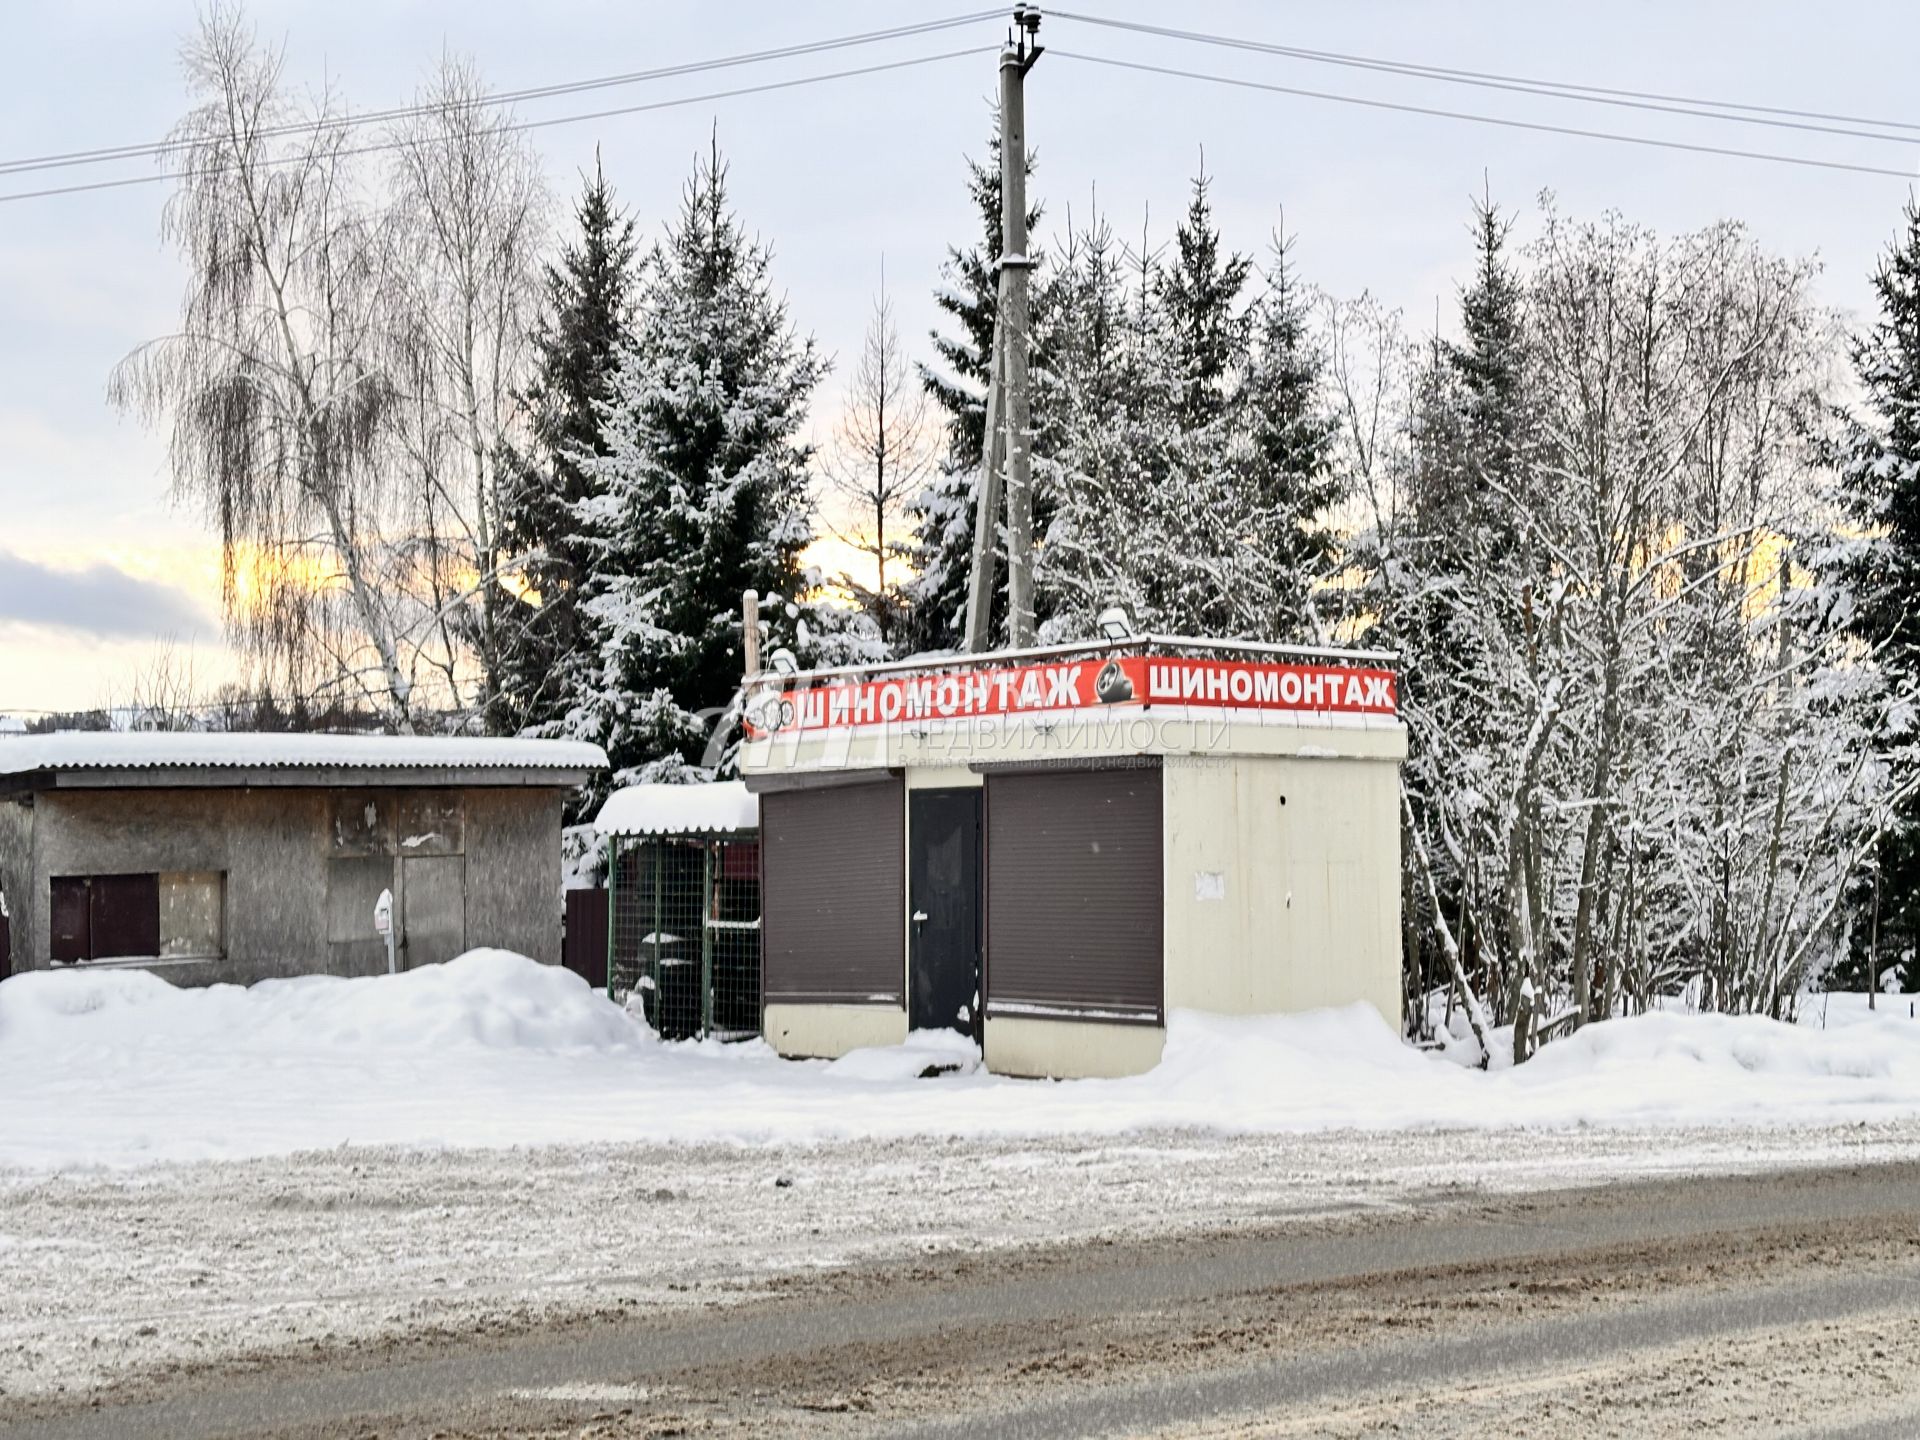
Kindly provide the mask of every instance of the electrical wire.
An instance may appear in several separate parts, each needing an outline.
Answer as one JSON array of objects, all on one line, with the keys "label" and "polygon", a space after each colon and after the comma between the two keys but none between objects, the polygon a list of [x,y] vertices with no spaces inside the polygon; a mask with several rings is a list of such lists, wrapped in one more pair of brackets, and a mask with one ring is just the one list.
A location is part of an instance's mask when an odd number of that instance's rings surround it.
[{"label": "electrical wire", "polygon": [[[991,19],[1003,13],[999,8],[957,15],[937,20],[635,72],[492,93],[473,101],[471,108],[492,107],[690,75],[935,33]],[[121,145],[0,162],[0,176],[165,155],[196,143],[190,140],[165,140],[143,144]],[[314,121],[307,121],[264,127],[254,133],[262,139],[391,121],[439,111],[438,104],[414,104]]]},{"label": "electrical wire", "polygon": [[1749,159],[1813,168],[1915,180],[1915,171],[1603,131],[1437,108],[1275,84],[1243,78],[1073,52],[1050,46],[1046,52],[1058,58],[1160,75],[1376,109],[1575,137],[1733,158]]},{"label": "electrical wire", "polygon": [[[998,52],[999,45],[978,46],[837,71],[623,107],[510,123],[499,128],[503,132],[517,132],[624,116],[784,90],[915,67],[958,58]],[[0,204],[18,201],[188,179],[204,178],[232,171],[236,166],[212,166],[197,170],[170,171],[28,191],[0,194]],[[333,153],[340,159],[407,148],[416,142],[399,140],[342,149]],[[300,162],[305,156],[271,157],[259,163],[270,166]]]},{"label": "electrical wire", "polygon": [[[1772,126],[1903,144],[1920,144],[1920,123],[1869,118],[1823,112],[1544,80],[1326,51],[1055,10],[1048,17],[1124,31],[1329,64],[1555,98],[1742,123]],[[1905,130],[1912,135],[1886,135],[1883,130]],[[1876,131],[1835,126],[1872,126]]]}]

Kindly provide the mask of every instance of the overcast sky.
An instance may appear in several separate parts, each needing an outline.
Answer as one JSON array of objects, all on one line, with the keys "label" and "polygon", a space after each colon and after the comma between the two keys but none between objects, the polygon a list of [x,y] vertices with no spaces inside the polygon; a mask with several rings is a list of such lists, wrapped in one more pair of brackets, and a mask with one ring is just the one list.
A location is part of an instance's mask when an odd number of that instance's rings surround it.
[{"label": "overcast sky", "polygon": [[[1549,187],[1575,216],[1615,209],[1668,233],[1737,216],[1774,250],[1821,259],[1825,299],[1858,315],[1870,305],[1866,274],[1896,225],[1904,180],[1603,143],[1095,67],[1063,55],[1044,56],[1029,80],[1029,128],[1050,228],[1093,193],[1123,232],[1168,234],[1202,147],[1229,242],[1257,251],[1284,208],[1303,276],[1342,296],[1372,289],[1426,327],[1439,301],[1449,308],[1468,260],[1468,201],[1487,175],[1495,199],[1518,211],[1524,241],[1538,192]],[[0,205],[0,713],[100,703],[169,637],[190,650],[202,678],[223,673],[216,545],[196,515],[171,505],[163,444],[104,403],[106,372],[132,346],[165,332],[177,313],[182,273],[158,240],[161,185]],[[921,343],[944,246],[974,235],[961,166],[988,135],[995,61],[985,54],[860,79],[534,131],[561,221],[597,145],[622,200],[651,235],[671,212],[693,156],[715,122],[746,223],[771,241],[796,323],[841,358],[856,349],[883,258],[904,334]],[[1350,54],[1561,81],[1911,121],[1912,67],[1920,48],[1920,5],[1742,0],[1549,6],[1488,0],[1350,0],[1342,5],[1195,0],[1179,6],[1075,0],[1087,12]],[[249,7],[262,34],[285,42],[294,78],[330,77],[356,109],[405,101],[445,47],[471,55],[495,88],[517,89],[763,49],[960,13],[965,0],[607,4],[481,0],[278,0]],[[184,108],[176,52],[196,10],[173,0],[14,0],[1,15],[0,160],[159,138]],[[1913,148],[1531,98],[1118,33],[1059,18],[1045,23],[1042,41],[1069,50],[1416,105],[1911,169]],[[522,107],[523,118],[546,118],[996,42],[1006,24],[987,20],[963,31]],[[38,187],[33,177],[0,177],[0,192]]]}]

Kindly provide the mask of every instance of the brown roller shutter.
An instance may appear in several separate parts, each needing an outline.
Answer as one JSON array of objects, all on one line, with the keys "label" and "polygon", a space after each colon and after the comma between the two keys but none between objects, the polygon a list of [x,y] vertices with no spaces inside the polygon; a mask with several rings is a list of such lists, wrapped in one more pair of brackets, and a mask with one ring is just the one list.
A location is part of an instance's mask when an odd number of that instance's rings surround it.
[{"label": "brown roller shutter", "polygon": [[1163,1019],[1163,807],[1161,771],[1157,765],[1110,769],[988,774],[986,785],[986,1010],[991,1015],[1058,1015],[1158,1023]]},{"label": "brown roller shutter", "polygon": [[763,993],[767,1003],[903,1004],[904,938],[904,787],[898,778],[822,789],[772,792],[761,794]]},{"label": "brown roller shutter", "polygon": [[157,957],[160,953],[158,876],[154,873],[95,876],[90,879],[90,920],[93,959]]}]

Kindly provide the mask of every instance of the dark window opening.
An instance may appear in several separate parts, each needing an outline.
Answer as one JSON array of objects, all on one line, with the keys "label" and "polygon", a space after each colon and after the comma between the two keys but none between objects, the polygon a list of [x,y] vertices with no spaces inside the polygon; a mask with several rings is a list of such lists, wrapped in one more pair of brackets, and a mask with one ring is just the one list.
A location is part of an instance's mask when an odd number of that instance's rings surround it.
[{"label": "dark window opening", "polygon": [[147,872],[127,874],[52,877],[50,884],[51,959],[58,964],[88,961],[219,958],[224,952],[224,874],[220,872]]}]

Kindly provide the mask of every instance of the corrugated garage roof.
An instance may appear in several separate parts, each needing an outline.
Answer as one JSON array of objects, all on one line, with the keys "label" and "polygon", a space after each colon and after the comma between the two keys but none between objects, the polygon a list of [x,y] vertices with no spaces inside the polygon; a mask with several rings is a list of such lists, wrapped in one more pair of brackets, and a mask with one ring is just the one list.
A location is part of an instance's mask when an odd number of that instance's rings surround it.
[{"label": "corrugated garage roof", "polygon": [[593,823],[600,833],[612,835],[719,833],[750,831],[758,829],[758,803],[742,781],[701,784],[640,784],[619,789],[610,795]]},{"label": "corrugated garage roof", "polygon": [[609,763],[600,746],[579,742],[512,738],[238,733],[67,732],[32,736],[0,735],[0,775],[102,769],[153,769],[406,768],[602,770]]}]

